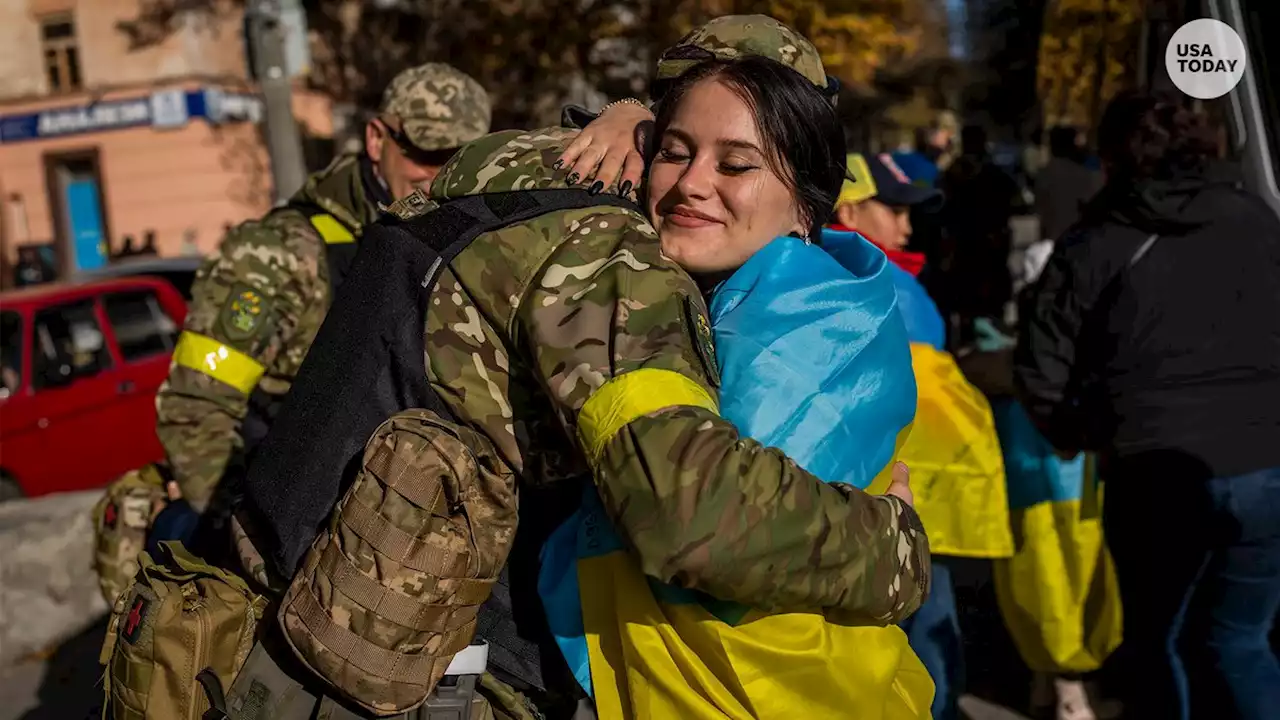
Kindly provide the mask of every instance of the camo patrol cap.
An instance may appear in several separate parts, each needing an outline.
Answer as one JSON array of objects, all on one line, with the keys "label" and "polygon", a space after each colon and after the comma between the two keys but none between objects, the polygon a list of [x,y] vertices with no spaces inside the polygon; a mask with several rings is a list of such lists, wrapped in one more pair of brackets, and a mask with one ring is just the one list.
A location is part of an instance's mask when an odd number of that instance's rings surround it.
[{"label": "camo patrol cap", "polygon": [[401,71],[385,89],[378,116],[399,123],[401,131],[415,147],[427,151],[457,148],[489,133],[492,113],[491,101],[487,93],[477,81],[447,64],[429,63]]},{"label": "camo patrol cap", "polygon": [[762,56],[782,63],[802,74],[816,86],[832,96],[838,88],[838,81],[826,75],[820,54],[814,45],[796,30],[766,15],[731,15],[717,18],[692,31],[660,56],[655,81],[660,82],[676,78],[698,63],[712,59],[729,60],[745,56]]}]

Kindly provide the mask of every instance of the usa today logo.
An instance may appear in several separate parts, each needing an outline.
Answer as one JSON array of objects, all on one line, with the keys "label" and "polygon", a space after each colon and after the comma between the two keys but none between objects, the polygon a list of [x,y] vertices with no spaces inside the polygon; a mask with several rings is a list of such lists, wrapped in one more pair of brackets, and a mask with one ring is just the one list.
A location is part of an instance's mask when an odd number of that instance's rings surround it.
[{"label": "usa today logo", "polygon": [[1239,36],[1228,24],[1212,19],[1198,19],[1184,25],[1175,32],[1166,49],[1166,65],[1168,73],[1175,86],[1186,94],[1199,99],[1213,99],[1226,94],[1236,87],[1244,75],[1246,64],[1245,44]]}]

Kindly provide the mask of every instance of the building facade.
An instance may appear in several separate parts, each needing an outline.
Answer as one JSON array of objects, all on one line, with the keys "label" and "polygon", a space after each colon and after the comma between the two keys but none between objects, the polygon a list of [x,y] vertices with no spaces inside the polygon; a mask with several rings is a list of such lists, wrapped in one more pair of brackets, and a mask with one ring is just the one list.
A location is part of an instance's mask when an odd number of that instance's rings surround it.
[{"label": "building facade", "polygon": [[[0,282],[9,287],[20,248],[36,246],[62,277],[106,264],[128,244],[137,251],[147,246],[160,255],[206,253],[217,245],[227,226],[265,212],[272,201],[270,162],[260,130],[261,106],[246,61],[243,12],[233,2],[213,11],[154,18],[143,13],[149,3],[138,0],[0,0],[0,145]],[[332,135],[332,112],[324,98],[298,91],[293,107],[307,137]]]}]

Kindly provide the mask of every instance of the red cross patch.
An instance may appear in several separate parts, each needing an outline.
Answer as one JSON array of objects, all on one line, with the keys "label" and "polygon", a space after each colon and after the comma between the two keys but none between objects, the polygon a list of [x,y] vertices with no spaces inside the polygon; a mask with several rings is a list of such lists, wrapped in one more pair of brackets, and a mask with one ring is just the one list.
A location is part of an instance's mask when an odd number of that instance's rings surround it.
[{"label": "red cross patch", "polygon": [[121,630],[121,635],[123,639],[131,644],[135,642],[140,631],[149,604],[146,598],[140,596],[135,598],[134,602],[129,613],[125,618]]},{"label": "red cross patch", "polygon": [[113,502],[106,505],[103,515],[104,526],[109,529],[114,529],[118,519],[118,512],[116,504]]}]

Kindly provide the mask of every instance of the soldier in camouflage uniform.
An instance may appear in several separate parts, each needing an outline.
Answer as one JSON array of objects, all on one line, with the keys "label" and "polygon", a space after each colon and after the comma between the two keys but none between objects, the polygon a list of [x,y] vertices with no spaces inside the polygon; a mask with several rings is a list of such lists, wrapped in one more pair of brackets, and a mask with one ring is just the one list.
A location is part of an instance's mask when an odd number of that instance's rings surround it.
[{"label": "soldier in camouflage uniform", "polygon": [[[654,227],[638,213],[614,206],[552,213],[481,236],[452,262],[435,288],[425,332],[430,382],[453,412],[489,437],[523,482],[539,484],[589,473],[600,487],[607,508],[628,537],[647,575],[765,608],[842,607],[890,623],[919,604],[927,563],[920,551],[927,545],[912,511],[899,501],[824,484],[778,453],[742,437],[716,413],[718,378],[703,297],[689,274],[662,255]],[[426,193],[415,193],[391,206],[390,212],[402,218],[417,216],[447,200],[475,194],[563,187],[565,173],[552,165],[575,131],[560,128],[496,133],[463,148]],[[622,384],[630,384],[652,408],[618,427],[618,416],[605,413]]]},{"label": "soldier in camouflage uniform", "polygon": [[[604,504],[646,575],[765,609],[826,609],[833,620],[859,624],[895,623],[917,609],[928,589],[928,543],[917,516],[903,500],[821,482],[780,453],[741,436],[717,414],[718,377],[704,299],[690,275],[662,255],[654,227],[636,210],[602,206],[551,213],[480,236],[445,268],[431,292],[424,335],[428,380],[454,417],[487,438],[521,487],[521,529],[538,521],[527,504],[531,491],[567,487],[589,476],[599,487]],[[467,145],[450,162],[427,190],[417,191],[388,208],[397,217],[408,220],[464,195],[563,188],[571,173],[556,162],[578,132],[557,128],[496,133]],[[481,694],[498,717],[533,718],[520,694],[486,674]],[[761,44],[765,54],[795,66],[817,55],[769,49],[777,42]],[[819,62],[805,76],[827,83]],[[572,694],[572,689],[547,687],[547,695]]]},{"label": "soldier in camouflage uniform", "polygon": [[287,391],[329,307],[334,290],[366,224],[374,220],[382,207],[430,183],[457,148],[489,132],[491,105],[487,94],[476,81],[445,64],[431,63],[400,72],[386,90],[377,116],[366,125],[366,153],[339,156],[327,169],[313,175],[288,204],[233,229],[197,274],[192,301],[167,380],[159,391],[157,431],[184,497],[202,511],[222,476],[253,442],[264,436],[276,403]]},{"label": "soldier in camouflage uniform", "polygon": [[[777,451],[743,437],[717,413],[717,373],[702,294],[691,277],[663,255],[653,226],[638,213],[613,206],[553,213],[481,236],[455,259],[436,285],[425,332],[429,381],[458,418],[488,436],[526,489],[586,475],[593,478],[609,513],[647,575],[725,599],[778,610],[825,608],[831,618],[861,624],[898,622],[919,607],[928,586],[928,544],[916,514],[903,500],[823,483]],[[441,201],[473,194],[561,187],[566,174],[552,166],[575,131],[500,132],[464,147],[426,193],[415,193],[390,208],[401,219],[429,211]]]}]

